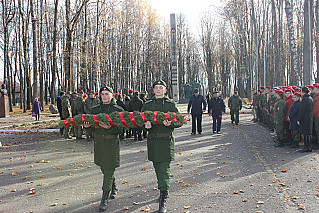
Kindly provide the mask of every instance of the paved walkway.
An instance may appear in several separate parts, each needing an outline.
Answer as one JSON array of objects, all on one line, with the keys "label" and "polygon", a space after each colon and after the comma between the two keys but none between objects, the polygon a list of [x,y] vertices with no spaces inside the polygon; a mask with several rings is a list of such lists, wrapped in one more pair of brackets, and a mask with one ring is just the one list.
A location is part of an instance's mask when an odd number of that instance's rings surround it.
[{"label": "paved walkway", "polygon": [[[303,212],[318,213],[319,205],[318,186],[319,178],[318,173],[319,167],[318,162],[319,156],[318,152],[306,153],[298,153],[296,149],[292,149],[288,147],[274,148],[272,138],[272,134],[256,123],[251,123],[251,114],[241,114],[240,126],[230,124],[229,114],[223,117],[222,134],[218,135],[212,134],[211,125],[211,118],[207,115],[203,116],[203,131],[202,135],[191,136],[191,123],[175,130],[174,134],[176,139],[175,158],[171,165],[171,187],[168,202],[168,212],[196,212],[203,213],[240,212],[251,213],[261,212],[299,213],[302,207],[307,209]],[[98,212],[98,207],[102,192],[101,187],[102,175],[99,169],[93,162],[93,143],[85,140],[65,140],[57,134],[32,134],[10,134],[0,135],[5,146],[0,152],[0,212],[74,212],[79,213]],[[151,163],[147,159],[146,141],[136,142],[126,140],[121,142],[121,167],[116,169],[116,175],[119,193],[117,198],[109,202],[108,212],[157,212],[158,206],[157,200],[159,193],[157,186],[155,173]]]}]

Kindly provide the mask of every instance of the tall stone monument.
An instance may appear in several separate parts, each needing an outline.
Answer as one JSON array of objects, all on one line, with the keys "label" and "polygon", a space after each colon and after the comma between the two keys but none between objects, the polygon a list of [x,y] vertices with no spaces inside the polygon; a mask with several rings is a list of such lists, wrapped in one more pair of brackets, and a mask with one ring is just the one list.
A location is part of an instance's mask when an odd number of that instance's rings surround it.
[{"label": "tall stone monument", "polygon": [[171,74],[172,88],[173,100],[176,102],[180,101],[179,100],[179,87],[178,78],[177,61],[176,42],[176,23],[175,14],[170,14],[171,35]]},{"label": "tall stone monument", "polygon": [[8,95],[5,84],[3,84],[1,85],[0,94],[0,117],[9,117],[9,103],[8,98],[7,94]]}]

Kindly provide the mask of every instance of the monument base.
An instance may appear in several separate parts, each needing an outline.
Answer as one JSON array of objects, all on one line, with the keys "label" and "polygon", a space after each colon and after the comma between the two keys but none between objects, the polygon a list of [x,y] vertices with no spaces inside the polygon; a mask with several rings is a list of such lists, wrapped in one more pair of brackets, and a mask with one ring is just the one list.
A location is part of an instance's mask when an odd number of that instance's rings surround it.
[{"label": "monument base", "polygon": [[0,97],[0,117],[7,117],[11,116],[9,114],[9,104],[8,97],[6,96],[2,97]]}]

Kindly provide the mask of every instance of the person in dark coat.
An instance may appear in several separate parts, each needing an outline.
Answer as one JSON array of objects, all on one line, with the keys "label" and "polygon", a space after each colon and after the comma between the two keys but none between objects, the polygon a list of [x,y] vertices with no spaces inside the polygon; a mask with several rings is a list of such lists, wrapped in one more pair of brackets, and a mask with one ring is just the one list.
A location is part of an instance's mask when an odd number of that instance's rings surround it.
[{"label": "person in dark coat", "polygon": [[300,140],[299,126],[297,123],[297,117],[299,112],[300,106],[300,100],[301,94],[296,92],[293,96],[294,103],[292,105],[289,112],[289,118],[288,116],[290,123],[289,129],[291,130],[292,138],[292,143],[291,148],[298,148],[298,144]]},{"label": "person in dark coat", "polygon": [[213,98],[211,98],[208,104],[208,111],[210,116],[212,116],[213,120],[213,131],[214,135],[215,133],[219,134],[221,129],[221,125],[222,115],[223,111],[225,114],[225,104],[223,99],[219,96],[219,92],[217,91],[216,90],[213,94]]},{"label": "person in dark coat", "polygon": [[194,95],[192,95],[189,101],[187,112],[189,114],[191,108],[192,122],[192,133],[190,134],[195,135],[196,133],[196,120],[197,122],[197,130],[198,134],[201,134],[202,132],[202,115],[204,111],[205,113],[207,103],[202,95],[200,95],[198,89],[194,89]]},{"label": "person in dark coat", "polygon": [[56,98],[58,111],[60,115],[60,118],[62,118],[62,96],[66,93],[64,91],[60,91],[59,96]]},{"label": "person in dark coat", "polygon": [[[143,102],[139,97],[139,92],[135,91],[133,94],[133,97],[129,103],[129,111],[133,112],[136,111],[141,111],[143,106]],[[143,139],[141,135],[142,129],[139,127],[135,128],[133,128],[134,141],[142,141]]]},{"label": "person in dark coat", "polygon": [[37,121],[39,120],[42,109],[41,104],[38,100],[38,98],[35,98],[35,100],[33,104],[32,111],[32,115],[35,116],[35,117]]},{"label": "person in dark coat", "polygon": [[299,125],[299,130],[300,134],[304,135],[304,148],[298,152],[311,152],[312,150],[312,130],[313,126],[312,122],[313,118],[312,119],[313,104],[313,100],[310,96],[309,94],[309,90],[307,87],[303,87],[301,92],[302,100],[300,105],[300,109],[298,115],[297,122],[300,126]]}]

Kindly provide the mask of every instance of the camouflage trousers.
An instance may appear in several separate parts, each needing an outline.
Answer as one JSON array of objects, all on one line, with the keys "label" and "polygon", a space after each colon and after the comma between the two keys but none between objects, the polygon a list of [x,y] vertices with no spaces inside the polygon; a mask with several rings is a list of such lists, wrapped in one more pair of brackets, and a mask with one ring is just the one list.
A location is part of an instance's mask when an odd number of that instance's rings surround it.
[{"label": "camouflage trousers", "polygon": [[277,136],[278,139],[280,140],[284,140],[285,136],[284,131],[284,124],[282,123],[277,123],[279,124],[275,124],[275,128]]},{"label": "camouflage trousers", "polygon": [[299,130],[291,130],[292,138],[293,141],[295,142],[299,142],[301,140],[301,136],[300,135]]}]

